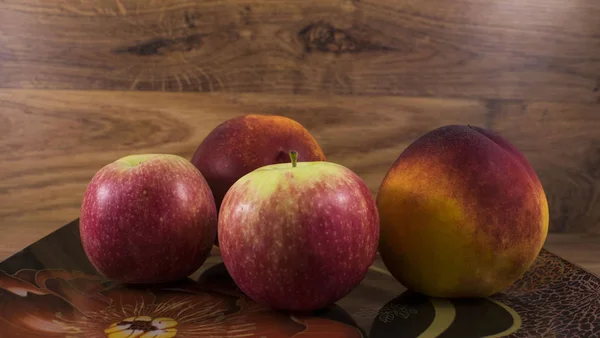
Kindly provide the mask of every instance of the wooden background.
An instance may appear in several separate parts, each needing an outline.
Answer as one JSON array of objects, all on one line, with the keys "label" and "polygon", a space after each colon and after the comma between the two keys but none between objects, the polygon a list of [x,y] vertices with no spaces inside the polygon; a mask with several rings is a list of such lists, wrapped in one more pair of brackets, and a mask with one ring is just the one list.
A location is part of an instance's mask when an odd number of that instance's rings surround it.
[{"label": "wooden background", "polygon": [[189,158],[208,131],[227,118],[248,113],[279,114],[293,118],[305,125],[321,144],[329,160],[346,165],[363,177],[374,193],[391,163],[410,142],[430,129],[453,123],[479,125],[499,132],[523,151],[538,173],[549,197],[552,232],[600,234],[600,0],[286,0],[230,0],[226,1],[144,0],[0,0],[0,258],[5,257],[77,217],[82,194],[89,179],[100,167],[126,154],[146,152],[173,152]]}]

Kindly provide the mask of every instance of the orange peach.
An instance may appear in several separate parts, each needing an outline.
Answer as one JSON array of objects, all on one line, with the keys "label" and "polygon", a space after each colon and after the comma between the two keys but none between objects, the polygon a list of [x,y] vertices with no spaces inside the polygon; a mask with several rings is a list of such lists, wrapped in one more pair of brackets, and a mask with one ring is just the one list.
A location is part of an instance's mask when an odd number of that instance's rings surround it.
[{"label": "orange peach", "polygon": [[549,212],[544,190],[535,172],[525,157],[512,145],[500,136],[488,130],[476,127],[451,125],[433,130],[413,142],[397,159],[382,182],[377,198],[377,203],[381,221],[380,254],[387,268],[397,280],[409,289],[434,297],[462,298],[467,297],[486,297],[504,290],[520,277],[532,264],[542,248],[548,232]]}]

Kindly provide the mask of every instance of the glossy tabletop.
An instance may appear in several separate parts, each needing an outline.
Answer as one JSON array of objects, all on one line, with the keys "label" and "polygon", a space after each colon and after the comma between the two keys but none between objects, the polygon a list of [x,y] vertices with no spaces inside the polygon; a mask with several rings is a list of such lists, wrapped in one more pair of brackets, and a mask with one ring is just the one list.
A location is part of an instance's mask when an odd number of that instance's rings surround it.
[{"label": "glossy tabletop", "polygon": [[524,277],[503,293],[488,298],[455,300],[432,298],[408,291],[392,278],[378,257],[361,284],[347,296],[330,307],[310,313],[288,313],[273,311],[251,301],[231,281],[216,249],[201,269],[185,280],[162,285],[134,286],[120,285],[102,278],[89,263],[79,241],[78,222],[74,221],[0,263],[0,337],[158,337],[204,337],[214,335],[221,337],[255,336],[260,337],[371,337],[375,338],[402,337],[590,337],[600,335],[600,278],[545,250]]}]

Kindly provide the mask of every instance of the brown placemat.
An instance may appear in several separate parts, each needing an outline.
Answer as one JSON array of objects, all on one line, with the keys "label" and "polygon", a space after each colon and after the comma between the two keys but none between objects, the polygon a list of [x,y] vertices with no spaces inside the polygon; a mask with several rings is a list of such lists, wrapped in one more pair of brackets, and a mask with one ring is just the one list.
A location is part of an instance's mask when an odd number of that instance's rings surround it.
[{"label": "brown placemat", "polygon": [[489,298],[460,300],[433,299],[408,291],[391,277],[378,257],[362,284],[334,306],[309,314],[297,314],[276,312],[258,305],[243,295],[231,280],[218,254],[210,257],[200,270],[184,281],[162,285],[132,287],[116,284],[99,276],[87,259],[79,241],[78,222],[74,221],[0,263],[0,337],[154,337],[158,338],[177,337],[371,337],[375,338],[400,337],[600,337],[600,278],[544,250],[526,275],[505,292]]}]

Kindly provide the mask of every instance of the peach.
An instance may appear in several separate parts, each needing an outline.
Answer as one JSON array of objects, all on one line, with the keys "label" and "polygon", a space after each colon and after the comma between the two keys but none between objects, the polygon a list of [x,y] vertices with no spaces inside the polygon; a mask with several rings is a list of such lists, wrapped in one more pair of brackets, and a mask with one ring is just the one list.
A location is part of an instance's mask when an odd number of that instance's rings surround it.
[{"label": "peach", "polygon": [[500,136],[488,130],[476,127],[452,125],[436,129],[420,137],[405,149],[385,176],[377,196],[377,203],[381,221],[380,254],[387,268],[396,279],[407,288],[434,297],[460,298],[471,297],[486,297],[504,290],[520,277],[531,265],[539,253],[547,236],[549,219],[547,200],[542,186],[534,170],[525,157],[512,145]]},{"label": "peach", "polygon": [[206,179],[213,193],[218,211],[227,191],[241,177],[260,167],[273,164],[290,162],[289,151],[298,151],[298,161],[325,161],[325,156],[320,146],[314,138],[299,122],[283,116],[250,114],[230,119],[217,126],[201,143],[196,150],[191,161],[196,166]]}]

